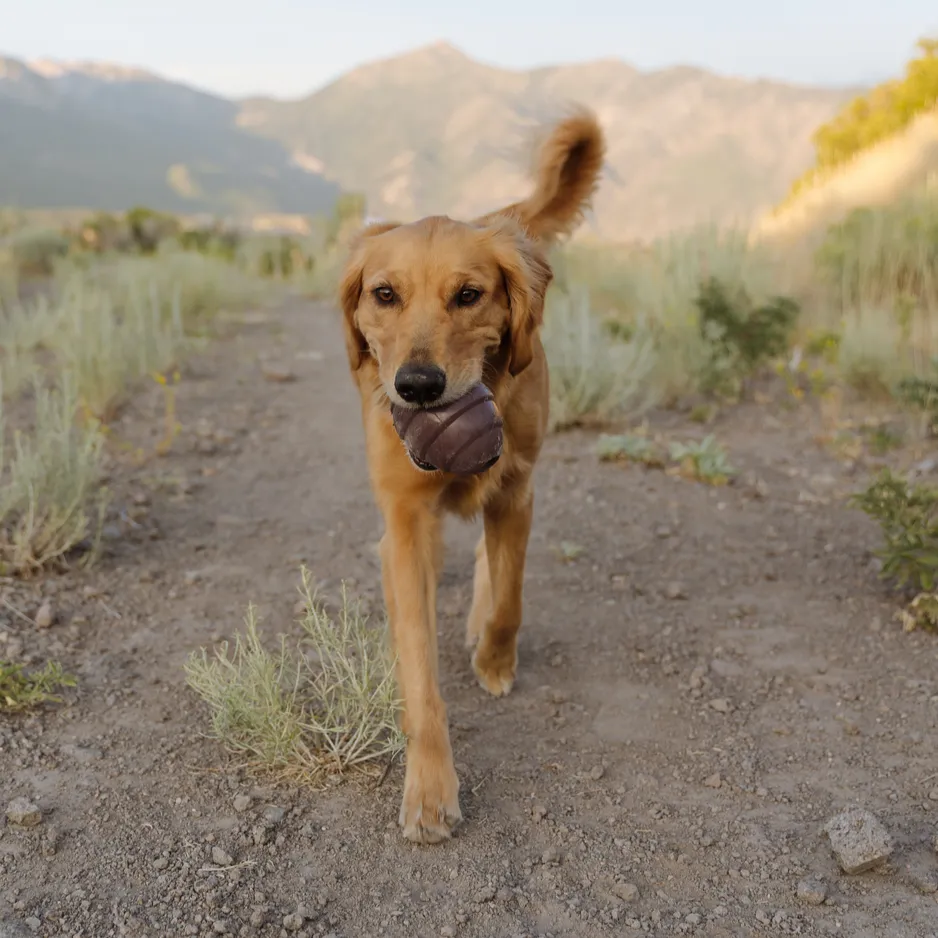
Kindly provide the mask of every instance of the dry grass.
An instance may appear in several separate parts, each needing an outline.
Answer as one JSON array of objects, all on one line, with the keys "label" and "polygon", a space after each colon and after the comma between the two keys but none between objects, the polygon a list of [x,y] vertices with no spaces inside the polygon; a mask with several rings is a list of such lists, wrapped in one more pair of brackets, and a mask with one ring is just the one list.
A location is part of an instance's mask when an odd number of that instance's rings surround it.
[{"label": "dry grass", "polygon": [[[78,399],[73,380],[66,373],[60,386],[50,390],[37,385],[35,395],[35,416],[32,432],[8,432],[0,409],[0,563],[5,574],[28,575],[50,565],[64,562],[74,549],[84,543],[95,544],[105,503],[104,494],[99,485],[103,438],[96,423],[90,421],[78,426],[75,421]],[[12,436],[12,445],[2,445],[7,436]]]},{"label": "dry grass", "polygon": [[397,724],[399,705],[384,630],[372,626],[343,590],[342,607],[335,617],[330,616],[314,594],[309,573],[303,569],[301,591],[307,611],[301,621],[302,637],[292,644],[282,635],[275,651],[268,651],[261,640],[254,608],[249,606],[243,634],[236,634],[233,647],[225,643],[211,656],[204,648],[190,656],[185,669],[189,685],[208,704],[211,714],[211,735],[254,768],[292,776],[315,783],[327,775],[372,766],[402,753],[404,741]]}]

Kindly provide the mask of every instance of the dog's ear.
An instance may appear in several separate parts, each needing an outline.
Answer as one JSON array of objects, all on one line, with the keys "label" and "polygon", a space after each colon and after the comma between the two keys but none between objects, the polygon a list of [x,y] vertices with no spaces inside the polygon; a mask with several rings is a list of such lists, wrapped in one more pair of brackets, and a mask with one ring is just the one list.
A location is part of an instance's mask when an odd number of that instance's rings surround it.
[{"label": "dog's ear", "polygon": [[358,370],[368,352],[368,346],[364,336],[358,328],[356,315],[363,288],[363,276],[369,239],[398,227],[398,223],[382,223],[369,225],[357,234],[350,245],[348,258],[344,267],[338,290],[338,303],[343,315],[343,328],[350,368],[353,372]]},{"label": "dog's ear", "polygon": [[501,271],[510,311],[508,330],[509,355],[508,370],[513,377],[519,375],[533,361],[535,333],[542,323],[546,293],[553,278],[553,273],[542,248],[513,224],[495,223],[492,233],[492,244],[496,261]]}]

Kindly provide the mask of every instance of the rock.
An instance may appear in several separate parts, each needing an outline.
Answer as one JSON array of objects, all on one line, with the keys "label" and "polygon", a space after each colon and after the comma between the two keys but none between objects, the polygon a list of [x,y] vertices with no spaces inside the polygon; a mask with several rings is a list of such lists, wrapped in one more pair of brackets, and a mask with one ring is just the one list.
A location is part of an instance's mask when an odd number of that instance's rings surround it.
[{"label": "rock", "polygon": [[938,893],[938,873],[933,869],[925,867],[921,865],[907,867],[906,871],[907,877],[909,882],[924,895],[932,895]]},{"label": "rock", "polygon": [[928,792],[928,796],[929,800],[938,801],[938,788],[934,788]]},{"label": "rock", "polygon": [[42,819],[41,812],[38,806],[22,797],[10,802],[6,810],[7,821],[13,825],[26,828],[34,827],[40,824]]},{"label": "rock", "polygon": [[684,600],[688,598],[684,587],[682,583],[678,581],[672,581],[667,586],[665,592],[666,597],[671,600]]},{"label": "rock", "polygon": [[827,896],[827,888],[825,883],[820,878],[807,878],[798,882],[796,889],[796,896],[798,900],[806,904],[816,906],[823,904]]},{"label": "rock", "polygon": [[45,600],[40,606],[35,615],[34,621],[36,626],[41,629],[46,629],[52,626],[56,620],[56,611],[49,600]]},{"label": "rock", "polygon": [[169,862],[168,858],[160,856],[156,858],[153,862],[154,868],[160,871],[167,869]]},{"label": "rock", "polygon": [[215,934],[228,934],[228,923],[224,920],[220,919],[218,920],[214,920],[212,924],[212,929]]},{"label": "rock", "polygon": [[266,381],[276,383],[288,383],[296,380],[296,375],[290,369],[283,366],[272,364],[266,364],[263,368],[263,376]]},{"label": "rock", "polygon": [[590,771],[590,778],[595,781],[602,779],[605,773],[605,770],[603,766],[598,764],[593,767]]},{"label": "rock", "polygon": [[476,893],[473,900],[478,904],[490,902],[496,898],[496,888],[490,884],[485,886]]},{"label": "rock", "polygon": [[709,701],[709,707],[717,712],[725,714],[730,712],[731,708],[730,701],[726,698],[716,698]]},{"label": "rock", "polygon": [[715,789],[719,789],[722,784],[722,779],[719,773],[715,773],[708,777],[703,782],[704,786]]},{"label": "rock", "polygon": [[694,926],[699,925],[702,920],[702,916],[697,913],[690,913],[686,915],[684,920],[686,924]]},{"label": "rock", "polygon": [[222,848],[218,846],[214,846],[211,852],[212,860],[216,865],[226,867],[233,865],[234,861],[233,857]]},{"label": "rock", "polygon": [[455,938],[456,932],[456,928],[452,925],[443,925],[440,930],[440,934],[441,938]]},{"label": "rock", "polygon": [[272,824],[278,825],[282,822],[286,812],[285,808],[274,805],[268,805],[263,809],[263,814],[266,820]]},{"label": "rock", "polygon": [[559,854],[556,848],[552,847],[548,847],[542,854],[541,861],[545,865],[559,862]]},{"label": "rock", "polygon": [[233,803],[234,808],[237,812],[242,813],[248,809],[252,803],[251,796],[242,794],[235,797]]},{"label": "rock", "polygon": [[638,899],[639,895],[639,889],[635,884],[626,882],[622,883],[617,883],[612,884],[612,892],[619,898],[625,902],[630,903]]},{"label": "rock", "polygon": [[879,819],[870,812],[860,808],[850,808],[829,819],[823,830],[827,836],[836,859],[845,873],[855,874],[875,868],[888,860],[894,849],[892,838]]},{"label": "rock", "polygon": [[302,928],[304,921],[303,916],[297,912],[286,915],[283,919],[282,922],[284,929],[290,932],[297,932]]},{"label": "rock", "polygon": [[25,923],[28,928],[34,933],[38,932],[41,927],[41,920],[37,917],[33,916],[25,919]]}]

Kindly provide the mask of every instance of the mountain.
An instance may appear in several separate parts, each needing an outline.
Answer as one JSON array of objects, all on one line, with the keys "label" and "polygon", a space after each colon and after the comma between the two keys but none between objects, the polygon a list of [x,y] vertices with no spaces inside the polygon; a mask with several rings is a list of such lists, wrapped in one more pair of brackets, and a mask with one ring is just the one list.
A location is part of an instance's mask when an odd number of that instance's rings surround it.
[{"label": "mountain", "polygon": [[857,93],[857,89],[824,89],[724,77],[690,66],[643,73],[617,59],[515,72],[478,63],[449,44],[441,43],[357,68],[310,96],[293,102],[256,98],[242,102],[238,126],[285,145],[299,164],[320,171],[346,189],[365,192],[370,214],[405,220],[438,211],[465,218],[512,200],[525,191],[532,130],[560,115],[569,103],[593,107],[608,132],[609,146],[607,173],[595,200],[591,232],[612,239],[646,238],[701,221],[749,222],[778,201],[792,181],[814,161],[811,134]]},{"label": "mountain", "polygon": [[247,216],[264,212],[316,213],[331,210],[339,192],[338,184],[293,162],[282,145],[238,127],[238,104],[138,70],[98,64],[27,63],[0,56],[0,205],[34,208],[84,207],[119,211],[140,204],[163,211]]}]

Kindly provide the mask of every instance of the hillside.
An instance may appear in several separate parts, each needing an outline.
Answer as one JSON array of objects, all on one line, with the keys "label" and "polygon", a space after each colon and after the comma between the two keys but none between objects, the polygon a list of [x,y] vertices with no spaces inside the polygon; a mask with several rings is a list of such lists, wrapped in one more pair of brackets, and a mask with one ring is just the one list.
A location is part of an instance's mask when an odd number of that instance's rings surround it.
[{"label": "hillside", "polygon": [[371,214],[408,218],[439,211],[466,217],[518,196],[527,184],[525,169],[532,128],[562,111],[566,103],[579,102],[594,107],[607,129],[610,141],[607,174],[597,200],[593,232],[609,238],[644,238],[699,221],[748,221],[776,202],[812,161],[811,134],[856,92],[726,78],[689,66],[643,73],[616,59],[522,72],[482,66],[448,44],[438,44],[358,68],[305,99],[287,102],[264,99],[245,100],[238,122],[242,127],[287,145],[299,163],[322,171],[346,188],[366,192]]},{"label": "hillside", "polygon": [[275,141],[262,139],[236,126],[237,104],[140,71],[97,65],[28,64],[0,56],[0,151],[3,155],[0,176],[0,205],[40,208],[85,207],[119,211],[140,203],[167,211],[250,215],[261,211],[311,213],[330,209],[338,193],[337,184],[294,164],[282,146]]}]

